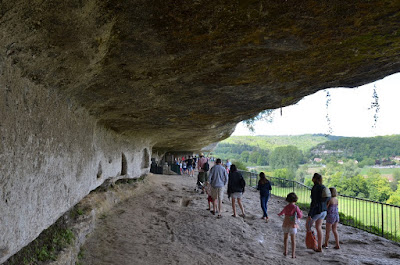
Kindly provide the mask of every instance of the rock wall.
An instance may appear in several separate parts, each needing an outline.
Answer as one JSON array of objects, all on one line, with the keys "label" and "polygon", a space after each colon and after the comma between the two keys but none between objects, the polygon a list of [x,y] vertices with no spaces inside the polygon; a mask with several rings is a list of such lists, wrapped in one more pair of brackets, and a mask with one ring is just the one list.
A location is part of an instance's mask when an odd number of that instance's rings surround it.
[{"label": "rock wall", "polygon": [[0,164],[0,262],[34,238],[63,213],[106,179],[122,174],[137,177],[148,171],[152,154],[159,157],[166,152],[196,151],[208,145],[229,137],[238,122],[254,117],[262,110],[279,108],[296,103],[302,98],[319,90],[332,87],[355,87],[400,71],[400,33],[399,29],[400,5],[399,0],[343,1],[302,1],[246,0],[232,1],[94,0],[2,0],[0,4],[0,131],[1,135]]},{"label": "rock wall", "polygon": [[127,140],[111,131],[97,126],[96,121],[83,109],[78,107],[72,102],[59,96],[55,91],[33,83],[29,80],[21,77],[19,70],[13,67],[11,62],[4,61],[0,76],[0,135],[1,139],[0,152],[0,232],[0,264],[38,236],[40,232],[52,224],[65,212],[77,203],[92,190],[109,178],[118,176],[122,174],[135,179],[148,172],[150,163],[151,147],[148,141],[141,139]]}]

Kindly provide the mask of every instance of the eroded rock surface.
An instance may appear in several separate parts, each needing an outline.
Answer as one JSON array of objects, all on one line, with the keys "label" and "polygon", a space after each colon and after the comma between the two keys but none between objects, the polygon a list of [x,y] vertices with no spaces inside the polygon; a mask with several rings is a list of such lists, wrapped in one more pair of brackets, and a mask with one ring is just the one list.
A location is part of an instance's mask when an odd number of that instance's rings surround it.
[{"label": "eroded rock surface", "polygon": [[237,122],[252,117],[262,110],[277,108],[295,103],[303,97],[321,89],[338,86],[355,87],[400,71],[400,1],[257,1],[253,0],[223,1],[187,0],[169,1],[154,0],[102,1],[91,0],[15,1],[6,0],[0,3],[1,52],[0,65],[6,57],[28,78],[50,90],[56,90],[86,108],[100,124],[128,137],[142,135],[151,138],[155,148],[162,150],[194,150],[229,136]]},{"label": "eroded rock surface", "polygon": [[0,185],[0,264],[30,242],[85,196],[108,180],[121,177],[138,178],[150,170],[150,158],[161,157],[167,151],[194,151],[228,137],[238,122],[254,116],[262,110],[278,108],[295,103],[303,97],[321,89],[338,86],[351,87],[361,85],[400,71],[400,4],[399,0],[343,1],[289,1],[226,0],[222,1],[188,0],[165,1],[157,0],[67,0],[1,0],[0,5]]}]

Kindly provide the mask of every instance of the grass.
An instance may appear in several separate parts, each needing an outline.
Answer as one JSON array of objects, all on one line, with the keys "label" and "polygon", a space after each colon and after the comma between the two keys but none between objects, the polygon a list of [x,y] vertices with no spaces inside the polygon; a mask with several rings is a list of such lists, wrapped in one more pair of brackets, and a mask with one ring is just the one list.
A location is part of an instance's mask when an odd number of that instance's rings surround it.
[{"label": "grass", "polygon": [[371,169],[375,169],[379,171],[381,175],[393,175],[393,172],[397,170],[399,170],[399,168],[377,168],[367,167],[363,167],[360,173],[362,175],[368,175],[368,174]]},{"label": "grass", "polygon": [[20,251],[5,262],[4,265],[29,265],[38,264],[42,262],[52,261],[56,260],[57,254],[64,248],[71,244],[75,238],[74,233],[69,229],[65,228],[65,223],[61,222],[58,222],[42,232],[38,238],[25,247]]}]

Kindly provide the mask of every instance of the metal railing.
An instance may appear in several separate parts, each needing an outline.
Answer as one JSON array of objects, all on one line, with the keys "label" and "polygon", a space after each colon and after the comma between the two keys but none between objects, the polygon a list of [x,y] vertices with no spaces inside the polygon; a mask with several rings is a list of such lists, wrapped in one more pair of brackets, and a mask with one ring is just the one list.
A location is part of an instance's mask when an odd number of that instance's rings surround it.
[{"label": "metal railing", "polygon": [[[392,205],[370,200],[343,195],[338,195],[339,207],[340,223],[360,229],[383,237],[396,242],[400,242],[400,206]],[[298,197],[298,204],[308,209],[311,202],[310,193],[311,187],[309,187],[296,181],[272,177],[268,177],[272,186],[272,194],[276,196],[285,198],[289,192],[295,192]],[[256,187],[258,182],[258,174],[253,172],[241,171],[247,186]]]}]

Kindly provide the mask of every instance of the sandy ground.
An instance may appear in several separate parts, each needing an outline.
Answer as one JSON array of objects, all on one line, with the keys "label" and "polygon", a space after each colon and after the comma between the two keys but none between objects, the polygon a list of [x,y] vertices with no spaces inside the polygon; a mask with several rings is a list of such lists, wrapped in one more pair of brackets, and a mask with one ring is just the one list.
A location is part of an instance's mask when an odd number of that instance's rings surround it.
[{"label": "sandy ground", "polygon": [[118,205],[100,221],[95,231],[88,239],[83,248],[84,257],[80,260],[81,264],[105,265],[116,264],[120,265],[129,264],[386,264],[400,264],[400,245],[354,228],[339,225],[341,250],[333,250],[334,242],[333,235],[331,235],[330,248],[318,253],[305,248],[305,238],[304,217],[301,221],[301,227],[297,235],[296,259],[283,256],[283,234],[281,230],[282,218],[276,215],[286,204],[283,198],[271,196],[268,211],[270,218],[269,224],[261,219],[262,213],[259,203],[259,193],[248,187],[243,198],[246,214],[245,218],[231,216],[232,212],[231,204],[225,195],[222,218],[218,219],[207,210],[206,195],[195,192],[195,178],[176,175],[154,175],[150,174],[140,191],[133,197]]}]

